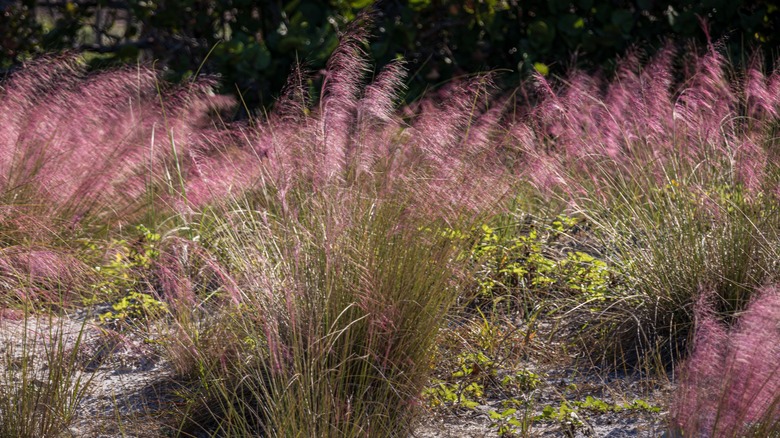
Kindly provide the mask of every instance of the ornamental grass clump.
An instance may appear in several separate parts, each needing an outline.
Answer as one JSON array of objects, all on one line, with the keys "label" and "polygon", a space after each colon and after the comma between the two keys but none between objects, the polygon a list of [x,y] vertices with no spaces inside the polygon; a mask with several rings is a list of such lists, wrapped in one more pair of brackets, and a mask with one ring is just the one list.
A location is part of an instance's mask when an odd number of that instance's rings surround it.
[{"label": "ornamental grass clump", "polygon": [[696,323],[693,352],[684,365],[672,410],[671,425],[685,436],[758,437],[776,436],[780,429],[780,291],[775,285],[761,289],[732,325],[726,325],[715,309],[717,297],[710,292],[703,293],[694,311]]},{"label": "ornamental grass clump", "polygon": [[[176,88],[160,83],[155,72],[147,67],[126,67],[111,71],[87,74],[81,61],[73,54],[38,59],[12,74],[3,82],[0,97],[0,150],[0,191],[11,205],[36,205],[42,207],[39,216],[47,215],[64,221],[66,225],[76,226],[95,217],[111,222],[131,220],[141,207],[149,203],[160,205],[172,202],[172,195],[186,193],[185,181],[195,185],[193,194],[201,194],[200,183],[217,179],[224,184],[237,174],[220,174],[218,179],[209,170],[209,164],[230,141],[231,131],[214,124],[214,114],[231,103],[228,99],[215,96],[210,91],[214,82],[206,77]],[[197,204],[205,200],[194,195],[193,202]]]},{"label": "ornamental grass clump", "polygon": [[735,71],[712,44],[702,55],[685,54],[681,59],[685,68],[677,68],[674,46],[670,44],[644,63],[637,53],[627,55],[611,80],[575,71],[557,83],[538,76],[533,87],[536,102],[508,130],[519,146],[519,157],[531,183],[543,193],[587,218],[600,242],[600,253],[619,270],[627,285],[621,294],[600,304],[576,307],[565,314],[570,321],[589,322],[584,342],[590,343],[600,338],[598,360],[620,366],[646,364],[647,359],[668,367],[684,352],[691,325],[691,306],[701,287],[707,284],[719,297],[719,310],[732,313],[740,311],[749,301],[754,289],[775,279],[778,237],[777,201],[779,165],[776,149],[777,111],[780,99],[768,91],[777,86],[779,74],[764,75],[755,62],[744,72]]},{"label": "ornamental grass clump", "polygon": [[[393,200],[378,200],[352,188],[330,188],[324,193],[306,194],[295,217],[278,216],[250,210],[227,211],[207,239],[226,250],[224,261],[237,280],[243,301],[236,307],[223,308],[213,321],[229,331],[200,329],[202,344],[219,345],[220,357],[201,355],[207,348],[196,348],[190,375],[199,385],[189,410],[183,412],[181,431],[191,433],[201,430],[213,432],[273,436],[383,436],[408,434],[419,412],[419,398],[430,371],[431,349],[443,317],[456,298],[450,262],[456,253],[452,243],[433,228],[423,228],[406,217],[405,206]],[[219,333],[220,339],[203,340],[207,333]]]},{"label": "ornamental grass clump", "polygon": [[20,322],[0,317],[0,344],[2,348],[0,352],[0,438],[58,436],[68,433],[68,428],[73,425],[79,416],[80,404],[92,389],[94,374],[83,373],[78,364],[78,356],[86,335],[86,324],[72,324],[52,316],[37,318],[25,315]]},{"label": "ornamental grass clump", "polygon": [[320,97],[309,96],[307,81],[313,76],[301,66],[296,67],[270,115],[243,121],[230,121],[238,103],[226,97],[213,95],[214,78],[201,77],[177,86],[162,82],[155,71],[145,66],[125,67],[103,72],[87,72],[80,58],[72,54],[40,58],[11,73],[2,83],[0,99],[0,192],[9,207],[39,207],[31,213],[38,219],[58,219],[55,228],[79,228],[90,224],[119,225],[159,219],[172,212],[189,214],[208,204],[220,203],[247,190],[275,190],[282,196],[297,185],[308,184],[314,191],[327,182],[371,181],[370,173],[382,169],[384,191],[407,185],[419,191],[421,205],[442,207],[457,213],[463,207],[485,206],[508,189],[507,171],[488,139],[501,132],[500,112],[488,111],[493,86],[485,75],[453,84],[434,97],[426,98],[404,118],[394,107],[404,88],[405,70],[401,61],[392,62],[373,76],[366,54],[369,20],[363,16],[347,29],[327,65]]},{"label": "ornamental grass clump", "polygon": [[447,213],[456,217],[464,210],[475,212],[505,195],[512,185],[512,175],[500,158],[498,149],[485,142],[475,142],[473,127],[478,126],[484,138],[502,131],[500,119],[488,110],[493,87],[488,76],[479,76],[453,84],[439,93],[426,98],[404,115],[394,109],[395,100],[403,90],[405,71],[401,62],[388,64],[370,81],[364,48],[366,41],[363,25],[357,25],[347,31],[329,62],[318,104],[312,106],[305,82],[308,76],[301,68],[295,70],[285,91],[264,123],[258,123],[254,143],[259,155],[265,158],[262,178],[268,189],[276,191],[283,199],[286,193],[305,186],[314,192],[330,184],[370,186],[381,197],[400,190],[414,205],[413,213],[421,215]]},{"label": "ornamental grass clump", "polygon": [[[71,305],[75,298],[92,295],[98,282],[94,268],[103,264],[90,247],[109,247],[103,242],[122,235],[121,227],[142,222],[153,225],[171,215],[172,211],[186,212],[212,199],[212,194],[228,192],[230,187],[243,187],[242,179],[220,167],[211,174],[215,162],[230,162],[227,145],[236,143],[239,127],[215,122],[231,102],[210,92],[214,80],[203,78],[178,87],[160,83],[156,72],[146,67],[124,67],[110,71],[87,73],[83,62],[74,53],[40,58],[9,74],[0,85],[0,252],[0,305],[18,305],[17,295],[26,299]],[[242,156],[242,162],[248,167],[251,163]]]}]

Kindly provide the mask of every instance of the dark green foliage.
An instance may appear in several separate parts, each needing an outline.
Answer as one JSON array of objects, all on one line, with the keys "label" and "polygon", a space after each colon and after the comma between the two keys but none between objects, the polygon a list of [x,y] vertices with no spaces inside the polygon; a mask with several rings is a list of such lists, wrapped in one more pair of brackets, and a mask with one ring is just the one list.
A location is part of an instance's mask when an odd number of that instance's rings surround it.
[{"label": "dark green foliage", "polygon": [[[376,37],[369,51],[380,67],[400,55],[408,60],[412,73],[409,97],[414,98],[428,87],[455,76],[491,69],[506,69],[519,74],[505,74],[503,78],[512,83],[535,69],[543,74],[561,72],[573,65],[611,68],[615,59],[632,46],[653,47],[669,36],[683,42],[693,39],[701,43],[726,37],[726,43],[735,59],[741,58],[741,50],[757,45],[773,51],[779,45],[780,9],[772,1],[738,2],[723,0],[698,1],[598,0],[536,0],[519,2],[512,0],[482,0],[476,1],[430,0],[383,1],[365,0],[297,0],[254,2],[243,0],[96,1],[92,0],[45,1],[37,4],[38,19],[35,15],[36,3],[29,0],[11,0],[0,3],[4,22],[0,34],[0,68],[9,68],[41,52],[75,49],[89,54],[94,65],[153,60],[176,80],[190,77],[199,71],[222,74],[226,92],[240,91],[249,105],[268,104],[283,85],[293,63],[305,60],[313,73],[320,70],[337,44],[339,33],[365,8],[374,8]],[[315,88],[320,78],[314,74],[311,85]],[[703,31],[703,21],[710,29]]]}]

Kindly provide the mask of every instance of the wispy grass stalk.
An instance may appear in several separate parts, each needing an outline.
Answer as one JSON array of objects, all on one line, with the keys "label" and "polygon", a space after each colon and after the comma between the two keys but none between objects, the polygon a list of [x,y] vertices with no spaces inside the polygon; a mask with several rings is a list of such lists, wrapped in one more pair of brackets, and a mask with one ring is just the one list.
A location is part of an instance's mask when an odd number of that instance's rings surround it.
[{"label": "wispy grass stalk", "polygon": [[39,437],[58,436],[66,432],[79,415],[80,403],[90,390],[95,374],[81,371],[79,365],[79,356],[85,333],[84,323],[79,327],[66,324],[64,320],[53,317],[24,316],[22,321],[0,320],[0,328],[4,329],[2,356],[0,363],[0,437]]}]

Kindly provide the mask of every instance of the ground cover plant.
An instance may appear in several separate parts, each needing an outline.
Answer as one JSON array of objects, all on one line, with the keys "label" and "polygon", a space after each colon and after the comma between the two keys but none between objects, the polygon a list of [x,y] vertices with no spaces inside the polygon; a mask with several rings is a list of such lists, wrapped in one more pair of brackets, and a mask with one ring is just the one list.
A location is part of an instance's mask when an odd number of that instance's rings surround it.
[{"label": "ground cover plant", "polygon": [[[230,121],[238,102],[211,93],[214,80],[202,77],[180,86],[167,85],[145,66],[88,74],[75,54],[39,59],[4,79],[0,96],[0,253],[1,321],[49,321],[43,357],[33,346],[7,339],[2,388],[19,401],[0,405],[0,419],[17,409],[23,433],[206,436],[410,436],[435,417],[485,410],[485,433],[511,435],[598,433],[600,416],[647,415],[647,433],[738,436],[771,432],[777,428],[776,359],[754,349],[777,337],[778,183],[776,134],[780,97],[780,73],[763,73],[760,57],[748,70],[734,71],[716,46],[681,51],[672,43],[650,59],[636,51],[625,56],[615,77],[574,71],[553,81],[540,76],[512,93],[497,92],[488,74],[449,83],[409,106],[396,108],[406,73],[400,60],[374,73],[365,54],[369,26],[364,22],[347,29],[330,60],[320,96],[310,96],[305,68],[296,68],[273,110],[245,121]],[[86,415],[84,405],[100,406],[97,396],[117,374],[154,369],[154,399],[133,407],[115,394],[100,415]],[[673,381],[680,391],[648,402],[639,392],[608,392],[590,381],[556,376],[565,367],[580,376],[640,375],[652,384]],[[41,392],[19,393],[19,363],[36,363],[48,361]],[[55,328],[80,321],[79,341],[67,343]],[[658,411],[672,412],[666,426]],[[734,376],[724,384],[712,376]]]}]

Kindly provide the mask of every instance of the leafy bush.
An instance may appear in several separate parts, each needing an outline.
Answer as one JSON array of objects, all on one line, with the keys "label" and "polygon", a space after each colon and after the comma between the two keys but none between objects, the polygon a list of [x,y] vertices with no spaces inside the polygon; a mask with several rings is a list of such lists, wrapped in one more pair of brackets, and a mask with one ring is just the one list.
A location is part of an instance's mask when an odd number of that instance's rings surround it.
[{"label": "leafy bush", "polygon": [[[740,59],[746,45],[762,45],[770,53],[780,43],[776,37],[780,14],[775,2],[692,1],[670,2],[584,0],[574,1],[445,1],[417,0],[401,2],[376,2],[372,0],[302,0],[262,3],[231,1],[210,4],[189,0],[161,3],[135,1],[96,6],[88,1],[48,2],[44,8],[25,0],[6,2],[2,8],[8,24],[0,34],[0,68],[5,68],[46,52],[73,49],[85,52],[94,64],[158,61],[175,79],[189,78],[200,71],[222,75],[226,92],[239,92],[250,105],[269,104],[293,65],[307,58],[313,71],[321,70],[338,43],[339,35],[365,8],[376,8],[377,38],[369,50],[381,67],[402,55],[416,72],[409,91],[414,98],[431,86],[458,76],[494,68],[522,72],[562,73],[573,64],[589,67],[612,65],[632,46],[652,47],[664,38],[673,37],[683,42],[694,38],[702,44],[727,36],[734,59]],[[707,20],[709,29],[703,32],[700,17]],[[519,78],[514,75],[507,82],[515,85]]]}]

